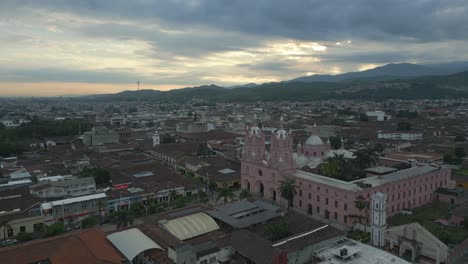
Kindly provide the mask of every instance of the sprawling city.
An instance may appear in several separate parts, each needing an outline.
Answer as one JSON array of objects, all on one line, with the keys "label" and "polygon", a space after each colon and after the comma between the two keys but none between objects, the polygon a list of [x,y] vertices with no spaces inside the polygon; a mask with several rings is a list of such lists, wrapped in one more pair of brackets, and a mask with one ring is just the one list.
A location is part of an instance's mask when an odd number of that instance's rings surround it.
[{"label": "sprawling city", "polygon": [[0,112],[0,264],[25,264],[217,264],[361,264],[457,264],[468,263],[468,35],[466,30],[468,5],[462,1],[384,1],[380,3],[332,1],[328,3],[302,0],[296,3],[192,1],[93,1],[6,1],[0,4]]}]

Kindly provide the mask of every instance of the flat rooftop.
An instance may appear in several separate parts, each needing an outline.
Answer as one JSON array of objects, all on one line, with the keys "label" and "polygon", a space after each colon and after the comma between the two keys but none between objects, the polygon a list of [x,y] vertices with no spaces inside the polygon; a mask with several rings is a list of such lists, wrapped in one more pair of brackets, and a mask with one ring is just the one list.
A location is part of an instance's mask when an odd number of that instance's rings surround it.
[{"label": "flat rooftop", "polygon": [[[344,239],[339,241],[339,242],[324,248],[317,251],[317,257],[323,260],[315,263],[326,264],[338,264],[342,263],[351,264],[374,263],[383,264],[411,264],[399,257],[380,249],[349,239]],[[347,253],[343,256],[340,256],[340,252],[342,249],[346,249]]]},{"label": "flat rooftop", "polygon": [[350,191],[360,191],[366,188],[360,186],[369,186],[369,188],[378,186],[397,181],[401,180],[415,177],[429,173],[440,169],[432,166],[423,166],[421,167],[414,167],[398,171],[381,176],[375,176],[356,180],[348,182],[329,177],[307,172],[298,170],[294,171],[291,175],[302,179],[309,180],[338,188],[343,189]]}]

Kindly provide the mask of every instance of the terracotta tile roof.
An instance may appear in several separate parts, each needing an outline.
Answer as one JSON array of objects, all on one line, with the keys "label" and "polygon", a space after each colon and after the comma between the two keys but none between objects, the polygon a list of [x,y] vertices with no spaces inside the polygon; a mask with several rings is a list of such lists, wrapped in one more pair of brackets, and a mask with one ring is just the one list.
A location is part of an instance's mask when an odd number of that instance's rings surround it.
[{"label": "terracotta tile roof", "polygon": [[71,264],[79,264],[83,263],[92,264],[119,264],[124,257],[108,242],[103,232],[100,229],[95,228],[87,230],[69,233],[63,235],[40,240],[36,240],[21,244],[0,249],[0,258],[2,263],[14,263],[21,264],[34,263],[40,261],[48,260],[53,264],[60,264],[64,263]]}]

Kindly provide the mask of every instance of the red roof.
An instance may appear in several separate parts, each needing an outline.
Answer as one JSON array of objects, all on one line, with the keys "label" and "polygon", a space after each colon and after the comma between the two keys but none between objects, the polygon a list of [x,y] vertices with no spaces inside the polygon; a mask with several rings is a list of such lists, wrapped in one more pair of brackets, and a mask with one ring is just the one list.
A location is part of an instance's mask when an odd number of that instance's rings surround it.
[{"label": "red roof", "polygon": [[105,235],[100,229],[94,228],[79,232],[73,232],[58,236],[40,240],[36,240],[0,249],[0,263],[15,263],[20,264],[35,263],[41,261],[48,260],[53,264],[60,264],[64,263],[71,264],[79,264],[83,263],[92,264],[120,264],[123,257],[107,240]]}]

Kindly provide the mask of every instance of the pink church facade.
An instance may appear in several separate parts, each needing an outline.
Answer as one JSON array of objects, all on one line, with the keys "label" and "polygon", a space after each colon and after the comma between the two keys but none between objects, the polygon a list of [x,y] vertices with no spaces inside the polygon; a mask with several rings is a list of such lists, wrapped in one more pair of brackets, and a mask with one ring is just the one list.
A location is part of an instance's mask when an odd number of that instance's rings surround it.
[{"label": "pink church facade", "polygon": [[[369,202],[373,193],[380,192],[387,194],[387,215],[391,216],[400,212],[405,209],[409,209],[420,206],[433,200],[435,190],[440,187],[448,187],[450,179],[450,169],[432,166],[415,167],[382,176],[376,176],[347,182],[308,172],[297,170],[293,155],[292,135],[281,127],[272,137],[270,151],[265,151],[265,137],[260,129],[255,125],[248,128],[245,138],[244,150],[241,165],[241,182],[242,188],[246,189],[259,196],[276,203],[286,205],[285,201],[281,198],[278,190],[281,180],[287,177],[294,178],[298,187],[293,206],[310,214],[327,219],[332,222],[347,226],[351,226],[358,221],[356,216],[360,215],[369,217],[370,213],[365,211],[359,212],[354,203],[357,197],[361,195]],[[306,148],[309,155],[323,156],[322,152],[329,150],[329,145],[318,142],[308,145],[303,146],[298,146],[298,151],[305,152]],[[318,141],[315,137],[314,141]]]}]

